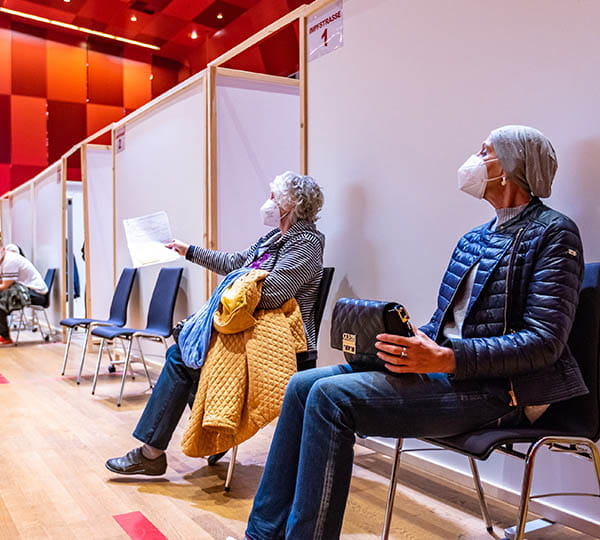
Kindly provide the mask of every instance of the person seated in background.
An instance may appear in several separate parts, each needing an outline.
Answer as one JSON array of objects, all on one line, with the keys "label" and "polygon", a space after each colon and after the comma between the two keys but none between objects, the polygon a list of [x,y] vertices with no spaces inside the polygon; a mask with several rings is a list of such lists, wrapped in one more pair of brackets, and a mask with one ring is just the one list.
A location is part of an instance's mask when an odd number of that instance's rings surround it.
[{"label": "person seated in background", "polygon": [[[221,275],[226,275],[240,268],[264,269],[270,273],[263,281],[261,299],[256,309],[276,309],[294,297],[299,305],[305,330],[308,352],[298,354],[298,370],[316,367],[316,342],[314,312],[323,268],[324,237],[314,226],[323,203],[322,190],[313,178],[288,171],[276,177],[271,184],[271,196],[260,209],[263,223],[273,229],[244,251],[229,253],[211,250],[176,240],[166,245],[189,260]],[[120,457],[107,460],[106,466],[111,472],[122,474],[162,475],[166,471],[167,463],[165,452],[187,403],[192,404],[198,385],[201,370],[186,366],[179,344],[175,344],[167,350],[165,364],[132,436],[145,444]],[[224,454],[212,456],[212,464]]]},{"label": "person seated in background", "polygon": [[489,426],[508,426],[535,421],[550,404],[588,393],[567,341],[575,315],[584,263],[579,230],[571,219],[543,204],[538,197],[549,197],[557,165],[555,151],[547,138],[537,130],[522,126],[506,126],[493,131],[478,151],[458,169],[459,189],[477,198],[487,200],[496,210],[496,218],[471,230],[459,240],[444,276],[433,318],[410,338],[387,334],[375,336],[378,357],[386,362],[387,371],[358,371],[346,364],[316,369],[294,375],[288,384],[279,419],[246,530],[246,540],[289,538],[296,540],[339,538],[353,467],[354,434],[400,438],[447,437]]},{"label": "person seated in background", "polygon": [[38,271],[31,262],[16,251],[0,244],[0,345],[12,345],[7,319],[8,314],[31,304],[38,305],[44,305],[45,295],[48,291],[46,284]]},{"label": "person seated in background", "polygon": [[6,250],[15,253],[17,253],[23,257],[25,257],[25,254],[20,246],[10,243],[12,244],[8,244],[5,246]]}]

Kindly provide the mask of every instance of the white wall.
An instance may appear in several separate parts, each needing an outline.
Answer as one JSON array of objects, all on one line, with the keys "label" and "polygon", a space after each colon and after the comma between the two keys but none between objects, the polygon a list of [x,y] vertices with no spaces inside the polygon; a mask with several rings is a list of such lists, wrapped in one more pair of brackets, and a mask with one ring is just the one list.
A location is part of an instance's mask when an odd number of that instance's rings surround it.
[{"label": "white wall", "polygon": [[34,243],[33,236],[33,213],[31,184],[28,184],[10,197],[10,216],[11,222],[10,227],[11,237],[11,242],[17,244],[23,251],[28,259],[32,260]]},{"label": "white wall", "polygon": [[[204,190],[205,108],[203,80],[199,77],[194,84],[173,97],[161,98],[157,106],[120,124],[126,126],[125,149],[115,154],[116,262],[117,277],[122,268],[132,264],[127,247],[123,224],[124,219],[137,217],[163,210],[167,212],[174,237],[196,244],[202,244],[204,231]],[[205,299],[205,282],[204,269],[182,258],[168,265],[185,267],[174,318],[174,322],[199,309]],[[144,328],[150,299],[160,266],[154,265],[139,268],[137,282],[131,297],[128,326]]]},{"label": "white wall", "polygon": [[62,234],[62,189],[60,167],[52,166],[36,177],[34,184],[34,197],[33,208],[34,240],[32,261],[43,277],[49,268],[57,268],[50,302],[50,306],[47,310],[48,317],[52,325],[57,328],[62,317],[64,298],[61,298],[60,289],[61,274],[64,270],[65,263],[62,259],[62,245],[64,241]]},{"label": "white wall", "polygon": [[84,173],[87,190],[88,243],[85,247],[85,256],[89,263],[90,275],[89,274],[90,313],[87,317],[99,319],[107,319],[114,289],[113,274],[114,257],[113,246],[113,176],[112,149],[100,147],[86,146],[85,150],[86,154],[85,159],[86,169]]},{"label": "white wall", "polygon": [[5,244],[11,242],[11,212],[10,199],[6,198],[0,200],[1,219],[0,226],[0,230],[2,233],[2,237]]},{"label": "white wall", "polygon": [[[463,232],[495,215],[491,207],[457,191],[456,168],[475,151],[493,128],[514,122],[539,127],[554,143],[560,160],[554,194],[548,203],[573,217],[581,227],[587,261],[600,260],[600,244],[595,237],[600,226],[600,164],[599,81],[600,39],[596,24],[600,17],[600,3],[593,0],[508,0],[484,5],[475,0],[448,2],[440,0],[345,0],[344,5],[344,47],[309,63],[309,172],[324,186],[325,202],[320,228],[326,235],[325,263],[337,268],[322,332],[320,363],[340,362],[342,356],[328,348],[330,310],[335,299],[344,296],[396,300],[405,304],[418,325],[427,321],[434,309],[438,286],[456,241]],[[539,489],[565,487],[568,479],[579,483],[578,490],[597,489],[582,461],[545,457],[538,463],[553,474],[540,474]],[[484,466],[484,479],[518,490],[520,464],[497,455]],[[597,501],[561,498],[559,507],[597,521],[600,514]],[[467,470],[465,459],[436,454],[437,461]]]},{"label": "white wall", "polygon": [[276,175],[288,170],[298,170],[300,158],[299,119],[299,90],[297,85],[289,85],[297,81],[287,80],[281,83],[236,77],[218,75],[216,94],[217,120],[217,185],[218,212],[217,243],[219,249],[229,251],[245,249],[270,229],[262,224],[258,210],[270,194],[269,184]]}]

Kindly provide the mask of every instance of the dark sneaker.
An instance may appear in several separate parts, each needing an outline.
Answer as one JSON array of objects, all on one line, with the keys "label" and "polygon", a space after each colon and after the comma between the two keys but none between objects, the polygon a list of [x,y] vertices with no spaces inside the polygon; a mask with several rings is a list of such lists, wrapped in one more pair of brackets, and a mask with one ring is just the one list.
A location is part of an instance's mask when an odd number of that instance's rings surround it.
[{"label": "dark sneaker", "polygon": [[207,458],[208,465],[211,466],[215,465],[218,461],[224,457],[227,452],[227,451],[212,455]]},{"label": "dark sneaker", "polygon": [[130,475],[139,474],[151,476],[158,476],[162,475],[166,472],[167,464],[166,454],[163,454],[157,458],[153,459],[149,459],[143,456],[141,447],[129,451],[125,456],[109,459],[105,465],[108,470],[114,473],[125,475]]}]

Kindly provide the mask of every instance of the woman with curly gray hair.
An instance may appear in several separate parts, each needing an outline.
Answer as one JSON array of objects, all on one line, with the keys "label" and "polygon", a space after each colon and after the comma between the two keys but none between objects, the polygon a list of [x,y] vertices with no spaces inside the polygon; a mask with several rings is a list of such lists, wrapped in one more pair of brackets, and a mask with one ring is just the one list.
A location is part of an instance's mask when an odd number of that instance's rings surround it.
[{"label": "woman with curly gray hair", "polygon": [[[263,223],[273,228],[245,250],[232,253],[210,250],[176,240],[166,245],[189,260],[221,275],[226,275],[242,267],[266,270],[270,273],[263,281],[261,299],[256,309],[276,309],[292,298],[297,299],[305,328],[308,351],[297,355],[298,371],[316,366],[316,336],[314,314],[323,267],[324,236],[314,227],[324,200],[322,190],[313,178],[286,171],[270,182],[271,196],[259,209]],[[190,366],[188,359],[184,359],[180,346],[176,343],[167,351],[165,364],[133,435],[144,444],[121,457],[108,460],[105,465],[111,472],[128,475],[139,474],[156,476],[164,474],[167,464],[165,451],[187,403],[193,404],[201,370]],[[215,464],[224,453],[209,457],[209,464]]]}]

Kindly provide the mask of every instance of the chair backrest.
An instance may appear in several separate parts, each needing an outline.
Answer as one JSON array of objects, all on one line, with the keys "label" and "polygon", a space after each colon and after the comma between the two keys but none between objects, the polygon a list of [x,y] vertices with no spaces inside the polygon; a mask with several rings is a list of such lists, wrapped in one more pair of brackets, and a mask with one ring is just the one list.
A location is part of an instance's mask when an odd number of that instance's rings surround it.
[{"label": "chair backrest", "polygon": [[133,268],[124,268],[122,271],[112,298],[109,315],[109,320],[118,326],[124,326],[127,318],[127,308],[130,297],[137,272],[137,269]]},{"label": "chair backrest", "polygon": [[315,306],[315,313],[314,317],[315,321],[315,335],[318,340],[318,337],[323,315],[326,305],[335,269],[332,267],[324,267],[321,280],[319,287],[318,294]]},{"label": "chair backrest", "polygon": [[41,305],[44,309],[49,307],[50,303],[50,300],[57,270],[56,268],[49,268],[46,272],[44,279],[46,285],[48,290],[45,296],[44,302]]},{"label": "chair backrest", "polygon": [[174,308],[182,274],[183,268],[179,267],[175,268],[161,268],[152,295],[148,311],[147,322],[147,329],[151,329],[159,332],[163,335],[168,336],[171,334]]},{"label": "chair backrest", "polygon": [[540,424],[550,427],[560,426],[564,431],[596,441],[600,438],[600,263],[591,263],[585,265],[584,277],[579,302],[575,319],[569,339],[569,346],[580,367],[585,382],[589,390],[589,394],[552,405],[548,411],[540,420]]}]

